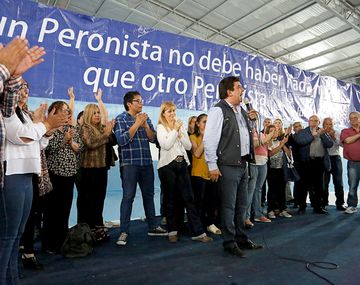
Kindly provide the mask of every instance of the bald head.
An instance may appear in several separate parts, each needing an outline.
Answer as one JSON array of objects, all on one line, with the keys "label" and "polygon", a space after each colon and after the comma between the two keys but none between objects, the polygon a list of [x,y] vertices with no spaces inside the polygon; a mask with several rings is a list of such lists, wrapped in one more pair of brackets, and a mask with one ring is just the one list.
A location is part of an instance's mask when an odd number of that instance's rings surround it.
[{"label": "bald head", "polygon": [[316,115],[312,115],[309,119],[309,127],[312,128],[317,128],[319,126],[320,122],[319,117]]}]

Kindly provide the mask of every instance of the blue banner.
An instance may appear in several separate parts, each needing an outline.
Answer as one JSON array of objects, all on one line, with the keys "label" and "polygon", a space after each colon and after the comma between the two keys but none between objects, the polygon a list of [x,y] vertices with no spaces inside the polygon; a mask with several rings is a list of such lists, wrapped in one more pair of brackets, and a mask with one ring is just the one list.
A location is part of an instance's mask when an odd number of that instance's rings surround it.
[{"label": "blue banner", "polygon": [[130,90],[139,90],[147,106],[159,106],[164,100],[171,100],[181,109],[207,111],[218,99],[218,90],[217,85],[222,78],[231,75],[239,76],[246,90],[246,95],[263,117],[281,118],[285,121],[305,121],[313,114],[317,114],[322,118],[329,116],[340,125],[346,125],[348,111],[360,110],[360,86],[348,84],[330,77],[322,76],[272,61],[237,50],[203,41],[117,21],[86,16],[63,10],[49,7],[30,1],[4,0],[0,1],[0,42],[7,43],[16,35],[26,36],[32,45],[39,45],[46,48],[45,62],[25,75],[31,86],[31,95],[40,98],[67,99],[67,87],[74,86],[78,100],[88,102],[94,100],[93,93],[100,87],[104,92],[103,100],[107,103],[117,104],[122,103],[123,95]]}]

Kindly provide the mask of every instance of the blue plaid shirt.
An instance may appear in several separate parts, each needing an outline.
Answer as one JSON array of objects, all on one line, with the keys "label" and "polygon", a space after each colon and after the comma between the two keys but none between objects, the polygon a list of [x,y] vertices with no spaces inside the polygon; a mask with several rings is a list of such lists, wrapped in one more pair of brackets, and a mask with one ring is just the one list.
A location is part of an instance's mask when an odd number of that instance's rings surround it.
[{"label": "blue plaid shirt", "polygon": [[[131,126],[135,123],[135,119],[126,111],[116,117],[115,122],[114,131],[119,147],[118,149],[119,153],[120,166],[128,165],[141,166],[145,166],[152,165],[152,159],[150,149],[149,140],[143,127],[139,127],[139,128],[132,139],[130,137],[129,130]],[[155,132],[155,131],[150,119],[148,117],[147,122],[152,131]]]}]

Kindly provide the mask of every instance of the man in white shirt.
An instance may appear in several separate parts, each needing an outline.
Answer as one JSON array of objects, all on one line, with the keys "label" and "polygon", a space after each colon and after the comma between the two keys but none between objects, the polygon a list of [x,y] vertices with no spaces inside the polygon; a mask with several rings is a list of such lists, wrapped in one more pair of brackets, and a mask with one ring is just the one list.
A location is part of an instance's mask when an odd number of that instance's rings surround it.
[{"label": "man in white shirt", "polygon": [[328,117],[323,120],[323,127],[329,135],[333,141],[333,146],[330,148],[326,148],[329,155],[330,160],[331,168],[330,170],[326,170],[324,174],[324,193],[323,191],[324,196],[323,200],[325,203],[325,207],[328,202],[329,188],[330,178],[332,175],[332,178],[335,190],[336,202],[336,206],[337,210],[341,211],[345,211],[346,208],[343,206],[344,202],[343,180],[342,177],[343,173],[341,155],[340,157],[339,149],[341,144],[340,141],[340,133],[334,130],[333,119]]},{"label": "man in white shirt", "polygon": [[254,243],[250,240],[245,232],[245,220],[247,204],[248,174],[247,162],[254,160],[253,146],[251,130],[249,123],[249,119],[255,119],[257,115],[257,111],[251,110],[248,114],[244,109],[240,107],[244,90],[238,77],[232,76],[222,79],[219,86],[220,101],[209,112],[204,138],[204,146],[205,158],[209,168],[210,179],[215,182],[219,181],[221,197],[221,229],[224,241],[223,246],[226,251],[235,256],[244,257],[245,255],[241,249],[256,249],[263,247]]}]

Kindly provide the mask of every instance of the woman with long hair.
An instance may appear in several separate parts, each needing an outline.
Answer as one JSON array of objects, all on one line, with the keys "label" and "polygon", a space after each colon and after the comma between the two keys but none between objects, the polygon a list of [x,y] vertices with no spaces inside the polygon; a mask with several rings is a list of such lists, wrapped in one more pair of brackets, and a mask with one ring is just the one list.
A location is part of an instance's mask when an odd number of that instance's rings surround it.
[{"label": "woman with long hair", "polygon": [[161,147],[160,152],[160,158],[158,164],[159,175],[164,191],[167,223],[169,234],[168,238],[170,242],[177,242],[178,238],[178,229],[183,220],[183,213],[180,202],[183,201],[186,209],[192,236],[192,241],[209,242],[213,240],[205,234],[201,221],[195,207],[193,193],[191,187],[190,177],[188,171],[189,160],[185,151],[191,149],[191,142],[182,122],[176,118],[176,107],[174,103],[170,102],[164,102],[160,107],[160,115],[157,128],[157,138]]},{"label": "woman with long hair", "polygon": [[207,114],[200,114],[196,119],[194,130],[194,134],[190,135],[190,140],[192,144],[192,164],[191,177],[192,187],[194,195],[196,208],[202,221],[203,226],[210,232],[214,234],[221,234],[221,230],[215,226],[215,221],[217,210],[216,202],[218,201],[217,196],[217,190],[216,183],[210,181],[208,167],[205,160],[203,138],[206,126]]},{"label": "woman with long hair", "polygon": [[268,172],[267,176],[269,189],[268,190],[268,218],[273,219],[277,217],[275,216],[277,209],[279,212],[279,216],[287,218],[293,217],[286,211],[286,203],[285,199],[286,183],[284,176],[283,169],[283,164],[287,162],[285,162],[285,154],[291,157],[291,152],[289,148],[285,145],[289,138],[286,136],[281,139],[279,134],[280,130],[273,125],[269,125],[266,130],[266,136],[273,132],[273,135],[268,143],[269,165]]},{"label": "woman with long hair", "polygon": [[[8,118],[4,118],[6,137],[5,153],[6,169],[4,179],[4,187],[3,192],[7,216],[6,233],[6,243],[1,250],[1,263],[6,264],[5,269],[13,279],[10,281],[16,284],[18,283],[18,265],[19,243],[22,234],[31,209],[33,194],[33,184],[32,182],[33,174],[41,174],[41,167],[40,150],[46,147],[50,133],[52,130],[65,124],[68,119],[67,115],[57,114],[54,111],[45,116],[47,105],[43,104],[31,116],[28,112],[16,105],[16,113]],[[28,88],[24,80],[22,88]],[[0,268],[1,274],[2,278],[4,268]]]},{"label": "woman with long hair", "polygon": [[81,164],[81,187],[80,191],[83,192],[80,196],[83,201],[78,201],[81,206],[78,209],[78,214],[79,222],[86,222],[94,232],[98,241],[107,240],[109,237],[105,230],[102,216],[108,179],[108,166],[106,160],[106,146],[111,136],[114,125],[114,120],[103,123],[105,121],[98,105],[94,104],[89,104],[84,108],[83,121],[81,128],[81,138],[84,145],[84,149]]}]

